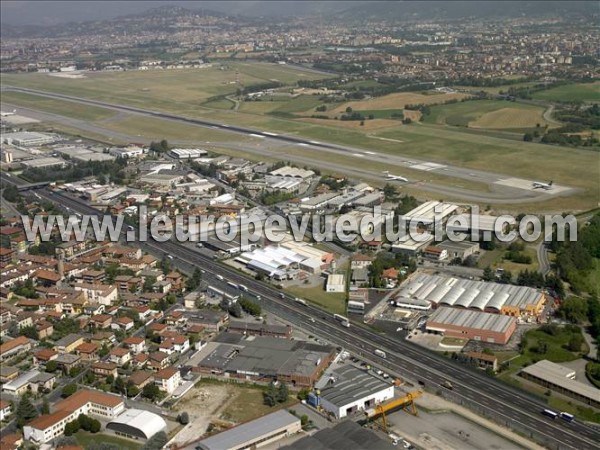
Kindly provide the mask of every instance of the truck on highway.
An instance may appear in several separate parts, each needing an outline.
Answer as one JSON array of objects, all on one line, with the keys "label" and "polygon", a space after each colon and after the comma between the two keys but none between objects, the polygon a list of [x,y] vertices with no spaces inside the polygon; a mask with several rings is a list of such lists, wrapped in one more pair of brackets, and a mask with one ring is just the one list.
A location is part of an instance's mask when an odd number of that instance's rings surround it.
[{"label": "truck on highway", "polygon": [[387,356],[385,352],[379,349],[376,349],[374,352],[374,354],[380,357],[385,359],[386,357]]}]

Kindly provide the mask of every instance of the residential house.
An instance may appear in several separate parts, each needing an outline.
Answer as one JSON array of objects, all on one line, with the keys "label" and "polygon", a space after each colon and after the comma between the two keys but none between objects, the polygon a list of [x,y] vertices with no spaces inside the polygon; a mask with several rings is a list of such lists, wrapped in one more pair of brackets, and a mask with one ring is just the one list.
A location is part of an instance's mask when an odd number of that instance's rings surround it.
[{"label": "residential house", "polygon": [[18,337],[7,341],[0,345],[0,361],[5,361],[13,357],[29,351],[31,350],[31,342],[27,337],[23,336]]},{"label": "residential house", "polygon": [[80,356],[82,360],[87,361],[94,361],[98,359],[98,355],[97,353],[99,348],[97,344],[89,342],[84,342],[78,346],[75,350],[76,354]]},{"label": "residential house", "polygon": [[181,380],[180,371],[174,367],[168,367],[158,371],[154,376],[154,381],[157,386],[162,390],[171,395],[180,384]]},{"label": "residential house", "polygon": [[91,371],[96,375],[103,377],[111,376],[115,379],[118,375],[117,367],[118,369],[117,363],[109,362],[97,361],[91,364],[90,367]]},{"label": "residential house", "polygon": [[113,321],[114,322],[110,325],[114,329],[120,329],[126,332],[132,330],[134,327],[134,320],[131,318],[126,316],[122,316]]},{"label": "residential house", "polygon": [[135,336],[125,338],[121,343],[133,353],[138,354],[144,352],[146,349],[145,339],[141,337]]},{"label": "residential house", "polygon": [[74,368],[82,363],[82,360],[80,356],[68,353],[60,353],[55,360],[59,369],[63,371],[63,373],[68,373]]},{"label": "residential house", "polygon": [[130,351],[128,349],[117,347],[111,350],[109,354],[109,361],[114,363],[118,365],[118,366],[122,366],[126,364],[130,361],[132,356]]},{"label": "residential house", "polygon": [[12,410],[11,403],[5,400],[0,399],[0,421],[5,421],[12,412]]},{"label": "residential house", "polygon": [[69,353],[73,351],[80,345],[84,342],[84,336],[77,334],[70,334],[58,340],[55,344],[54,349],[60,353]]},{"label": "residential house", "polygon": [[132,373],[128,378],[128,383],[132,383],[134,386],[140,390],[145,386],[153,381],[153,373],[149,371],[137,370]]},{"label": "residential house", "polygon": [[89,320],[89,324],[96,329],[105,329],[110,328],[113,321],[113,316],[106,314],[99,314],[92,316]]},{"label": "residential house", "polygon": [[34,353],[33,358],[34,365],[44,366],[45,367],[48,362],[56,359],[59,354],[56,350],[52,349],[46,348],[39,350]]},{"label": "residential house", "polygon": [[161,351],[157,351],[149,354],[149,365],[152,369],[157,370],[161,370],[169,366],[170,362],[169,354]]}]

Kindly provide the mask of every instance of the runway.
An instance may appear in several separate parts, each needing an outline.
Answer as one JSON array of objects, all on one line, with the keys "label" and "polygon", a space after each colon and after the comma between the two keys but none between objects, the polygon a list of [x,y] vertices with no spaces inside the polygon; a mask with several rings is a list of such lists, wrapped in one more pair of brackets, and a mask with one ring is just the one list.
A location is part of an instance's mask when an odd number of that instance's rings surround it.
[{"label": "runway", "polygon": [[[329,153],[331,155],[363,159],[385,165],[392,174],[403,175],[403,168],[423,173],[422,177],[407,176],[409,183],[391,181],[400,186],[407,184],[421,190],[463,201],[496,204],[509,204],[542,202],[557,196],[571,194],[577,191],[567,186],[554,185],[552,190],[531,190],[533,180],[525,180],[491,172],[476,170],[364,149],[305,139],[297,136],[279,134],[176,115],[42,91],[4,86],[3,89],[107,108],[129,114],[138,115],[187,124],[246,136],[251,141],[243,144],[236,142],[219,142],[218,146],[247,152],[262,156],[288,160],[305,165],[315,166],[315,159],[297,154],[286,154],[286,150],[302,148]],[[54,121],[73,127],[109,137],[132,142],[148,141],[144,137],[116,132],[103,127],[101,123],[94,123],[7,104],[7,108],[18,108],[20,113],[29,115],[39,120]],[[354,164],[339,160],[334,163],[320,160],[317,166],[366,181],[381,181],[385,178],[381,172],[360,168],[360,164]],[[461,180],[486,184],[489,188],[489,192],[478,191],[461,186]],[[446,185],[437,183],[428,178],[428,174],[435,174],[456,179],[456,183]],[[216,144],[216,143],[180,140],[172,143],[181,144]]]}]

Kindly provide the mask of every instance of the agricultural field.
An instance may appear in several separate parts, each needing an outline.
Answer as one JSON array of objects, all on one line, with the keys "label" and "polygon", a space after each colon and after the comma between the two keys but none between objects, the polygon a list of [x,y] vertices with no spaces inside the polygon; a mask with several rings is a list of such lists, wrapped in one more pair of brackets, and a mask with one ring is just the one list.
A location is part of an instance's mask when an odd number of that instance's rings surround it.
[{"label": "agricultural field", "polygon": [[431,106],[431,113],[424,118],[425,123],[466,127],[497,129],[518,129],[535,127],[538,123],[542,126],[546,125],[543,116],[544,108],[537,106],[499,100],[475,100],[445,105]]},{"label": "agricultural field", "polygon": [[266,63],[228,62],[214,67],[199,69],[162,70],[112,72],[86,72],[83,78],[69,78],[53,77],[46,74],[7,74],[2,81],[3,85],[10,85],[48,91],[152,109],[159,109],[179,112],[183,109],[197,108],[212,97],[224,95],[235,94],[240,85],[247,87],[274,81],[292,85],[301,80],[313,80],[326,78],[330,76],[306,70],[302,70],[287,66]]},{"label": "agricultural field", "polygon": [[345,113],[347,107],[351,107],[354,110],[359,111],[392,110],[399,110],[404,108],[408,104],[425,104],[429,105],[438,104],[451,100],[459,100],[469,97],[469,94],[455,93],[447,94],[431,92],[426,95],[421,93],[405,92],[407,93],[394,93],[379,97],[363,100],[352,101],[344,103],[338,107],[327,112],[329,116],[339,115]]},{"label": "agricultural field", "polygon": [[547,90],[540,91],[533,94],[533,99],[555,102],[600,102],[600,82],[597,81],[592,83],[571,84],[552,88]]},{"label": "agricultural field", "polygon": [[2,101],[19,105],[50,113],[81,120],[94,121],[107,119],[117,114],[116,111],[105,108],[66,101],[65,101],[23,93],[22,92],[2,92]]}]

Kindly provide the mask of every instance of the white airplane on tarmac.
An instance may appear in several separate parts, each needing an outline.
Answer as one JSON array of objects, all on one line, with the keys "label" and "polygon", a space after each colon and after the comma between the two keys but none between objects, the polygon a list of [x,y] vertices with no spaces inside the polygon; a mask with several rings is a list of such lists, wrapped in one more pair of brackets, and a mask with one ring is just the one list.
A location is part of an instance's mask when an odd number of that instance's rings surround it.
[{"label": "white airplane on tarmac", "polygon": [[546,183],[534,181],[532,185],[534,189],[538,189],[539,188],[543,189],[548,190],[552,189],[553,183],[553,181]]},{"label": "white airplane on tarmac", "polygon": [[385,175],[385,179],[389,181],[397,181],[408,182],[409,180],[407,178],[397,175],[390,174],[389,171],[383,171],[383,172]]}]

